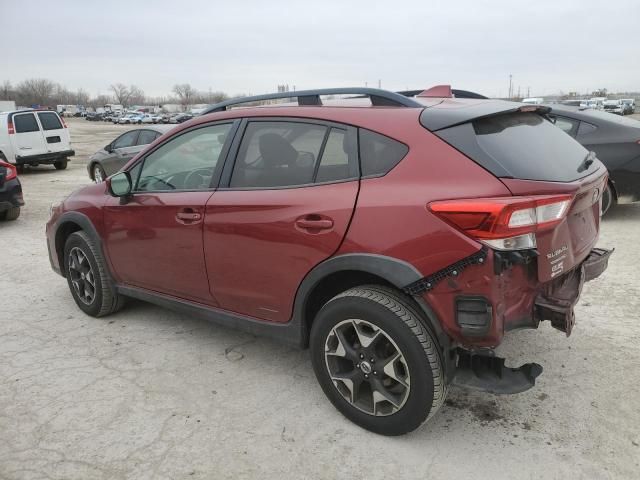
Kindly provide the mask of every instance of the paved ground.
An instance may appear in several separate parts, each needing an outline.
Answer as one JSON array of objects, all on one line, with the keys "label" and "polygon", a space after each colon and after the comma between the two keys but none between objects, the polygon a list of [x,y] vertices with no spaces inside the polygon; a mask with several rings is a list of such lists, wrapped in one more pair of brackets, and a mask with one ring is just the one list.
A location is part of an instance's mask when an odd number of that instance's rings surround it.
[{"label": "paved ground", "polygon": [[511,334],[502,350],[511,365],[534,360],[546,367],[535,388],[521,395],[501,397],[452,389],[446,405],[431,423],[403,438],[386,438],[363,431],[345,420],[324,397],[313,375],[307,352],[294,351],[277,344],[171,313],[150,305],[133,302],[121,313],[101,320],[87,317],[75,307],[64,280],[49,269],[43,231],[50,203],[88,182],[85,167],[86,156],[127,128],[73,120],[69,123],[77,156],[65,172],[43,167],[22,174],[27,205],[18,221],[0,225],[0,479],[106,479],[379,478],[480,478],[511,479],[638,478],[640,469],[640,271],[640,205],[623,205],[603,221],[601,245],[617,248],[605,275],[586,286],[577,310],[578,324],[569,340],[546,325],[539,330]]}]

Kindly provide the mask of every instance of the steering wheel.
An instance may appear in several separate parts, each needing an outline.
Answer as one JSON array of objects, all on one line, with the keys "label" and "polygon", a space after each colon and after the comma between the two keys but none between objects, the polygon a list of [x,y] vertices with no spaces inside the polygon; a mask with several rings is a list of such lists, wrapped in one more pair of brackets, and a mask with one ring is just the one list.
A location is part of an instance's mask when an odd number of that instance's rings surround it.
[{"label": "steering wheel", "polygon": [[146,176],[145,179],[146,181],[145,186],[147,186],[149,182],[148,183],[148,179],[152,179],[155,183],[156,182],[160,183],[168,187],[168,189],[172,190],[176,188],[175,186],[161,178],[156,176]]},{"label": "steering wheel", "polygon": [[199,169],[191,172],[185,177],[184,182],[184,186],[187,188],[199,188],[208,187],[210,183],[211,177],[211,172],[207,169]]}]

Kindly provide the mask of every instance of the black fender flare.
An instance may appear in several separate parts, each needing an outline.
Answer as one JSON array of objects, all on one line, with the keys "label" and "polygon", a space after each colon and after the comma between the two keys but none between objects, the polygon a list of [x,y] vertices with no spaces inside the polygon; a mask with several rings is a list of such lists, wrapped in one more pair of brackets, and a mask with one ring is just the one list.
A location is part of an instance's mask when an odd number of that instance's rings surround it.
[{"label": "black fender flare", "polygon": [[[358,271],[373,274],[385,280],[401,291],[409,285],[420,280],[424,277],[414,266],[404,260],[377,254],[353,253],[355,254],[344,254],[329,258],[316,266],[306,275],[299,287],[295,298],[292,319],[289,323],[300,331],[300,345],[304,347],[308,342],[309,333],[305,315],[307,300],[314,289],[323,279],[332,274],[342,271]],[[415,295],[412,297],[437,338],[443,350],[449,348],[450,340],[443,330],[435,313],[421,296]]]},{"label": "black fender flare", "polygon": [[[109,266],[108,258],[104,249],[102,241],[95,227],[91,221],[85,214],[75,211],[70,211],[64,213],[57,219],[53,228],[55,243],[55,253],[58,257],[59,263],[62,266],[64,262],[64,245],[59,237],[60,228],[64,225],[70,223],[78,225],[81,230],[85,232],[99,249],[105,260],[106,272],[112,284],[115,284]],[[63,267],[60,275],[65,276]]]}]

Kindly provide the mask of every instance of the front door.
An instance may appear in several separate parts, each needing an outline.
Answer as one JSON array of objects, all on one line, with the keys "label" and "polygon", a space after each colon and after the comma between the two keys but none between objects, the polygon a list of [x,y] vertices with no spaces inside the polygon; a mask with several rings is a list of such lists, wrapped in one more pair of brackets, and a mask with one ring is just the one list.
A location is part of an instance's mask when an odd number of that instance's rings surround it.
[{"label": "front door", "polygon": [[212,194],[219,172],[219,161],[232,123],[226,123],[195,128],[173,137],[153,150],[129,169],[134,185],[134,194],[122,205],[119,198],[110,198],[104,208],[105,222],[105,242],[113,270],[119,282],[187,299],[211,304],[215,304],[210,294],[203,254],[203,225],[205,205]]},{"label": "front door", "polygon": [[315,266],[336,252],[346,233],[354,208],[359,187],[357,157],[353,152],[355,129],[346,126],[298,121],[254,121],[249,122],[242,136],[232,173],[228,175],[227,165],[221,186],[211,197],[206,206],[204,238],[205,257],[212,293],[223,309],[270,321],[285,322],[289,320],[296,291],[306,274]]},{"label": "front door", "polygon": [[15,154],[22,157],[29,156],[40,155],[48,152],[44,136],[36,119],[34,113],[20,113],[13,115],[12,120],[15,133],[12,137],[14,141]]}]

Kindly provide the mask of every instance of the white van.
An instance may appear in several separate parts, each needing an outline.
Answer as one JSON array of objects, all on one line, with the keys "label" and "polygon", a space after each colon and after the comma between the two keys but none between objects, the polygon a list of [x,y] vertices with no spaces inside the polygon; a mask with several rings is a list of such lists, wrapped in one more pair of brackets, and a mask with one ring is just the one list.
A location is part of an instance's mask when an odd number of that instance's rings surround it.
[{"label": "white van", "polygon": [[68,158],[76,154],[70,147],[70,136],[66,124],[54,110],[18,110],[0,113],[0,158],[17,166],[47,164],[52,164],[59,170],[66,169]]},{"label": "white van", "polygon": [[522,103],[537,105],[543,104],[544,102],[544,98],[540,97],[532,97],[530,98],[524,98],[522,101]]}]

